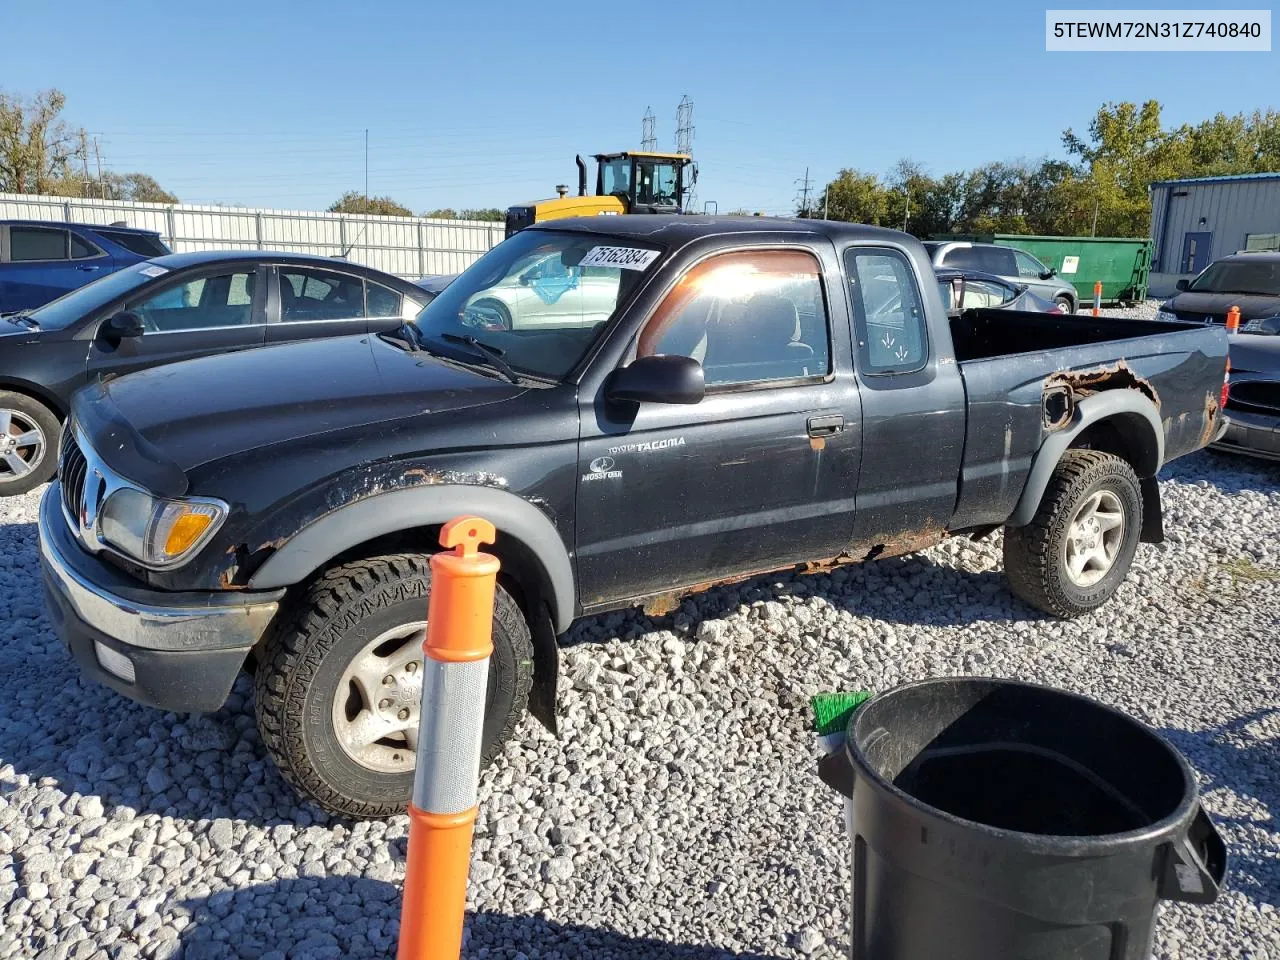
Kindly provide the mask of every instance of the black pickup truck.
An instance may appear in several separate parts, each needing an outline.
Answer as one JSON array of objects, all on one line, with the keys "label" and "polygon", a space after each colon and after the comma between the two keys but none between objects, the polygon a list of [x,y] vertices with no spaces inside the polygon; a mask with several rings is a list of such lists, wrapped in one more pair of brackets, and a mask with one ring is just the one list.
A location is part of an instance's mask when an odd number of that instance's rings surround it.
[{"label": "black pickup truck", "polygon": [[41,503],[39,531],[51,619],[85,672],[138,701],[179,712],[218,709],[241,669],[255,671],[260,733],[285,776],[304,794],[332,810],[369,817],[402,810],[412,782],[421,682],[419,646],[439,525],[460,513],[478,513],[496,524],[502,568],[486,719],[486,756],[497,751],[526,708],[554,728],[557,639],[578,616],[639,604],[659,616],[684,594],[771,570],[862,561],[921,549],[946,537],[1005,530],[1004,556],[1012,590],[1032,606],[1059,616],[1081,615],[1107,601],[1125,576],[1139,543],[1163,536],[1156,471],[1217,438],[1228,343],[1222,328],[991,310],[948,316],[924,248],[899,232],[822,221],[633,216],[556,221],[524,230],[485,255],[400,331],[286,345],[175,364],[94,385],[77,394],[60,454],[60,473]]}]

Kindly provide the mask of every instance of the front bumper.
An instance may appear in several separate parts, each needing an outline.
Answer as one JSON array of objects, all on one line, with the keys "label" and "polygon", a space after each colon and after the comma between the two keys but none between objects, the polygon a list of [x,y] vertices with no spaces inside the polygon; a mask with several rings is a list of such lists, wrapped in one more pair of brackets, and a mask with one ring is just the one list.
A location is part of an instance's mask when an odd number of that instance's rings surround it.
[{"label": "front bumper", "polygon": [[178,712],[205,712],[220,708],[251,649],[265,633],[285,591],[172,593],[149,590],[79,547],[61,513],[59,483],[53,483],[42,498],[38,522],[43,585],[47,610],[53,626],[86,675],[143,704]]},{"label": "front bumper", "polygon": [[1231,410],[1226,418],[1227,424],[1225,432],[1211,444],[1213,449],[1280,461],[1280,418],[1259,413],[1240,412]]}]

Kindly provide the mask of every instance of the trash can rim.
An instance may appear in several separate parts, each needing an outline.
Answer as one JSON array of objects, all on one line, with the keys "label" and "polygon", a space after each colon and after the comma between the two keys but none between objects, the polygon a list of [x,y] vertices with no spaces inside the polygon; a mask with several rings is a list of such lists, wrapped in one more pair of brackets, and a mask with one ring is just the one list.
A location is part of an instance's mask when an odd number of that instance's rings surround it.
[{"label": "trash can rim", "polygon": [[[1198,787],[1194,772],[1186,758],[1153,728],[1110,705],[1087,696],[1048,685],[998,677],[965,675],[922,679],[902,684],[876,694],[859,706],[850,719],[846,732],[845,749],[852,767],[870,779],[879,788],[900,799],[918,813],[958,826],[1009,839],[1017,838],[1025,845],[1042,852],[1058,852],[1075,856],[1097,853],[1115,853],[1118,846],[1145,844],[1168,832],[1193,816],[1199,802]],[[959,681],[970,681],[1042,691],[1086,704],[1110,713],[1136,726],[1175,759],[1183,779],[1183,796],[1173,811],[1154,823],[1133,830],[1110,834],[1090,835],[1060,835],[1032,833],[996,827],[955,815],[925,803],[898,787],[879,773],[858,744],[854,732],[855,725],[869,707],[896,694],[921,687]]]}]

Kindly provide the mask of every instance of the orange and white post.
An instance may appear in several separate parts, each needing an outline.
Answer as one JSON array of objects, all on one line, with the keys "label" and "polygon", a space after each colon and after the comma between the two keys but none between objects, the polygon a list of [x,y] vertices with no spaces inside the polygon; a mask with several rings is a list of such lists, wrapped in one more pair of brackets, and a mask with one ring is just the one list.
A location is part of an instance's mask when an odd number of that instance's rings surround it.
[{"label": "orange and white post", "polygon": [[1237,305],[1232,305],[1228,312],[1225,323],[1227,334],[1233,334],[1238,333],[1241,325],[1241,308]]},{"label": "orange and white post", "polygon": [[410,830],[397,960],[456,960],[460,956],[473,831],[477,813],[477,793],[490,656],[492,652],[492,621],[498,558],[478,551],[481,544],[495,542],[494,525],[478,517],[459,517],[441,528],[440,542],[447,550],[431,557],[432,583],[425,640],[422,700],[414,788],[409,806]]},{"label": "orange and white post", "polygon": [[1096,280],[1094,286],[1094,291],[1092,311],[1092,316],[1096,317],[1100,316],[1100,312],[1103,288],[1102,280]]}]

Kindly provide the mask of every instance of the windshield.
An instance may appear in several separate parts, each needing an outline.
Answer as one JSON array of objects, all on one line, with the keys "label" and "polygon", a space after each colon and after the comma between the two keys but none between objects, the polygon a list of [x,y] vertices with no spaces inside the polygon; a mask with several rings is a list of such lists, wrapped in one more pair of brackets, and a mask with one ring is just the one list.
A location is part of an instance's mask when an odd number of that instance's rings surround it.
[{"label": "windshield", "polygon": [[1270,295],[1280,295],[1280,262],[1270,260],[1253,262],[1241,261],[1220,261],[1211,265],[1191,283],[1188,289],[1195,292]]},{"label": "windshield", "polygon": [[61,329],[95,311],[113,299],[143,285],[168,272],[167,268],[154,264],[143,262],[110,274],[74,290],[30,312],[30,317],[43,329]]},{"label": "windshield", "polygon": [[501,358],[517,372],[544,378],[561,379],[577,365],[620,305],[636,289],[660,255],[659,250],[626,238],[527,229],[498,245],[457,278],[420,312],[414,322],[429,349],[453,358],[472,359],[478,352],[456,342],[458,337],[471,337],[501,352]]}]

